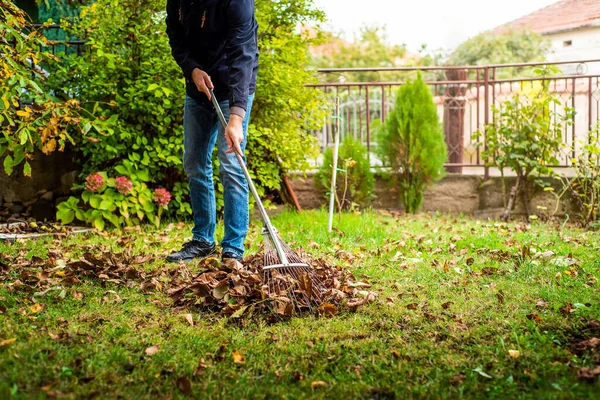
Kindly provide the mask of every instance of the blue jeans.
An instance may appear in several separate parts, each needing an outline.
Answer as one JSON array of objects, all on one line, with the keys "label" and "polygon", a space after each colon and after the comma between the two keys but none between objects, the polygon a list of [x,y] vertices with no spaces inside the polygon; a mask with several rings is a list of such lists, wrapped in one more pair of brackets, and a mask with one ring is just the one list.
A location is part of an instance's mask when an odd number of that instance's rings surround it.
[{"label": "blue jeans", "polygon": [[[249,220],[248,185],[235,153],[225,154],[228,148],[224,135],[224,130],[217,118],[216,111],[207,103],[201,104],[190,97],[186,95],[184,110],[184,168],[188,177],[194,224],[192,231],[193,239],[209,244],[215,243],[214,235],[216,224],[216,207],[212,167],[212,156],[215,143],[218,147],[219,173],[224,192],[224,237],[221,243],[223,252],[231,252],[240,257],[244,255],[244,243],[247,233]],[[249,96],[247,114],[243,121],[244,139],[241,145],[243,151],[245,147],[250,113],[254,94]],[[230,115],[229,100],[219,103],[227,121]]]}]

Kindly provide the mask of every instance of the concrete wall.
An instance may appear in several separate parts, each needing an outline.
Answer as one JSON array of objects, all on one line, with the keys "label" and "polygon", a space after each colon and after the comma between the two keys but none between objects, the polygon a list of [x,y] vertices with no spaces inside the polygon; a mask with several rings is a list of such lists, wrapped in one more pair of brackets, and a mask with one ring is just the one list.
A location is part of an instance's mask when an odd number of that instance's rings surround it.
[{"label": "concrete wall", "polygon": [[[503,210],[502,180],[498,177],[492,177],[485,181],[479,176],[473,176],[454,174],[449,174],[426,191],[424,198],[423,211],[435,211],[464,214],[484,218],[498,218]],[[313,209],[328,205],[328,200],[325,196],[325,192],[315,188],[313,176],[304,177],[296,176],[291,179],[292,185],[302,207],[306,209]],[[391,188],[381,177],[376,177],[374,193],[376,197],[372,203],[373,207],[379,209],[402,210],[397,190]],[[531,212],[549,215],[557,206],[556,198],[551,194],[535,187],[530,208]],[[573,207],[568,199],[559,204],[556,216],[563,216],[567,213],[574,213]],[[519,197],[513,215],[524,215],[524,208]],[[515,177],[507,177],[506,182],[506,198],[515,182]],[[557,191],[562,188],[561,182],[555,180],[548,180]],[[537,208],[538,206],[545,207],[545,211]]]},{"label": "concrete wall", "polygon": [[[546,35],[551,42],[551,47],[550,52],[547,57],[549,61],[563,61],[584,60],[599,59],[599,54],[598,49],[600,49],[600,27],[592,27],[583,29]],[[591,63],[586,66],[580,67],[581,71],[577,71],[577,65],[566,65],[561,67],[566,74],[600,74],[600,63]],[[569,46],[567,42],[572,42]]]}]

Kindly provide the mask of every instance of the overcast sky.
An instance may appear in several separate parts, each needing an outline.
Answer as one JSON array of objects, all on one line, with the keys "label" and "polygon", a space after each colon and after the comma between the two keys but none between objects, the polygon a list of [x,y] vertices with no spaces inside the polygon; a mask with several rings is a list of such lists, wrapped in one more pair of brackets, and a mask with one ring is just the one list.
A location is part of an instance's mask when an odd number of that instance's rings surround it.
[{"label": "overcast sky", "polygon": [[386,24],[390,42],[399,44],[406,43],[409,50],[415,51],[425,42],[430,49],[452,49],[465,40],[479,33],[515,19],[558,1],[557,0],[411,0],[314,0],[317,6],[326,12],[329,19],[327,28],[334,31],[342,31],[346,33],[345,37],[351,41],[353,33],[359,30],[362,25]]}]

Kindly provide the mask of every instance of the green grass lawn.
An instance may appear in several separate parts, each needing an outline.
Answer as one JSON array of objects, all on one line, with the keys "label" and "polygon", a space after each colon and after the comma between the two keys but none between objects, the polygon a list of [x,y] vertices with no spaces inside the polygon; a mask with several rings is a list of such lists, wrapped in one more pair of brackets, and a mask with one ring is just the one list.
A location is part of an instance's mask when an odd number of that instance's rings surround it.
[{"label": "green grass lawn", "polygon": [[[161,282],[162,291],[146,293],[136,284],[126,285],[82,277],[78,283],[36,293],[14,283],[38,272],[34,266],[14,267],[0,278],[0,398],[42,398],[68,396],[75,398],[205,398],[210,399],[275,398],[380,399],[403,398],[598,398],[600,391],[600,368],[600,345],[590,338],[600,338],[599,274],[600,236],[596,233],[541,223],[495,223],[445,215],[393,216],[371,212],[360,215],[347,214],[335,219],[336,233],[327,234],[325,212],[311,211],[300,214],[285,212],[273,220],[285,240],[354,273],[357,279],[371,283],[378,299],[354,312],[342,311],[331,318],[308,316],[277,323],[258,317],[237,321],[197,309],[175,310],[164,290],[170,282]],[[158,230],[143,226],[139,231],[0,244],[0,259],[40,257],[60,266],[87,251],[132,249],[133,254],[153,254],[161,257],[138,267],[149,271],[177,268],[160,260],[189,236],[189,225],[177,224]],[[251,253],[260,245],[260,226],[253,224],[249,238]]]}]

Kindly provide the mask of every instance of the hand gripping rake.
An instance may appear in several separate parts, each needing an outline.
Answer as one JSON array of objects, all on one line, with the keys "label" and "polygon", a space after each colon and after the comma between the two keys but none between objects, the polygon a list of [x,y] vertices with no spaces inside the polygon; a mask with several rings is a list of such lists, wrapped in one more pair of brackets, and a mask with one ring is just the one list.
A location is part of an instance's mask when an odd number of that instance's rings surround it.
[{"label": "hand gripping rake", "polygon": [[[285,303],[289,299],[289,306],[299,311],[312,308],[323,303],[325,289],[323,284],[313,269],[300,258],[279,236],[277,231],[271,223],[247,169],[242,155],[236,149],[235,154],[246,178],[250,190],[255,200],[263,221],[263,227],[262,234],[264,239],[263,284],[267,291],[269,297],[280,299]],[[224,115],[212,90],[211,97],[219,119],[225,130],[227,124]],[[284,310],[291,310],[284,306]]]}]

